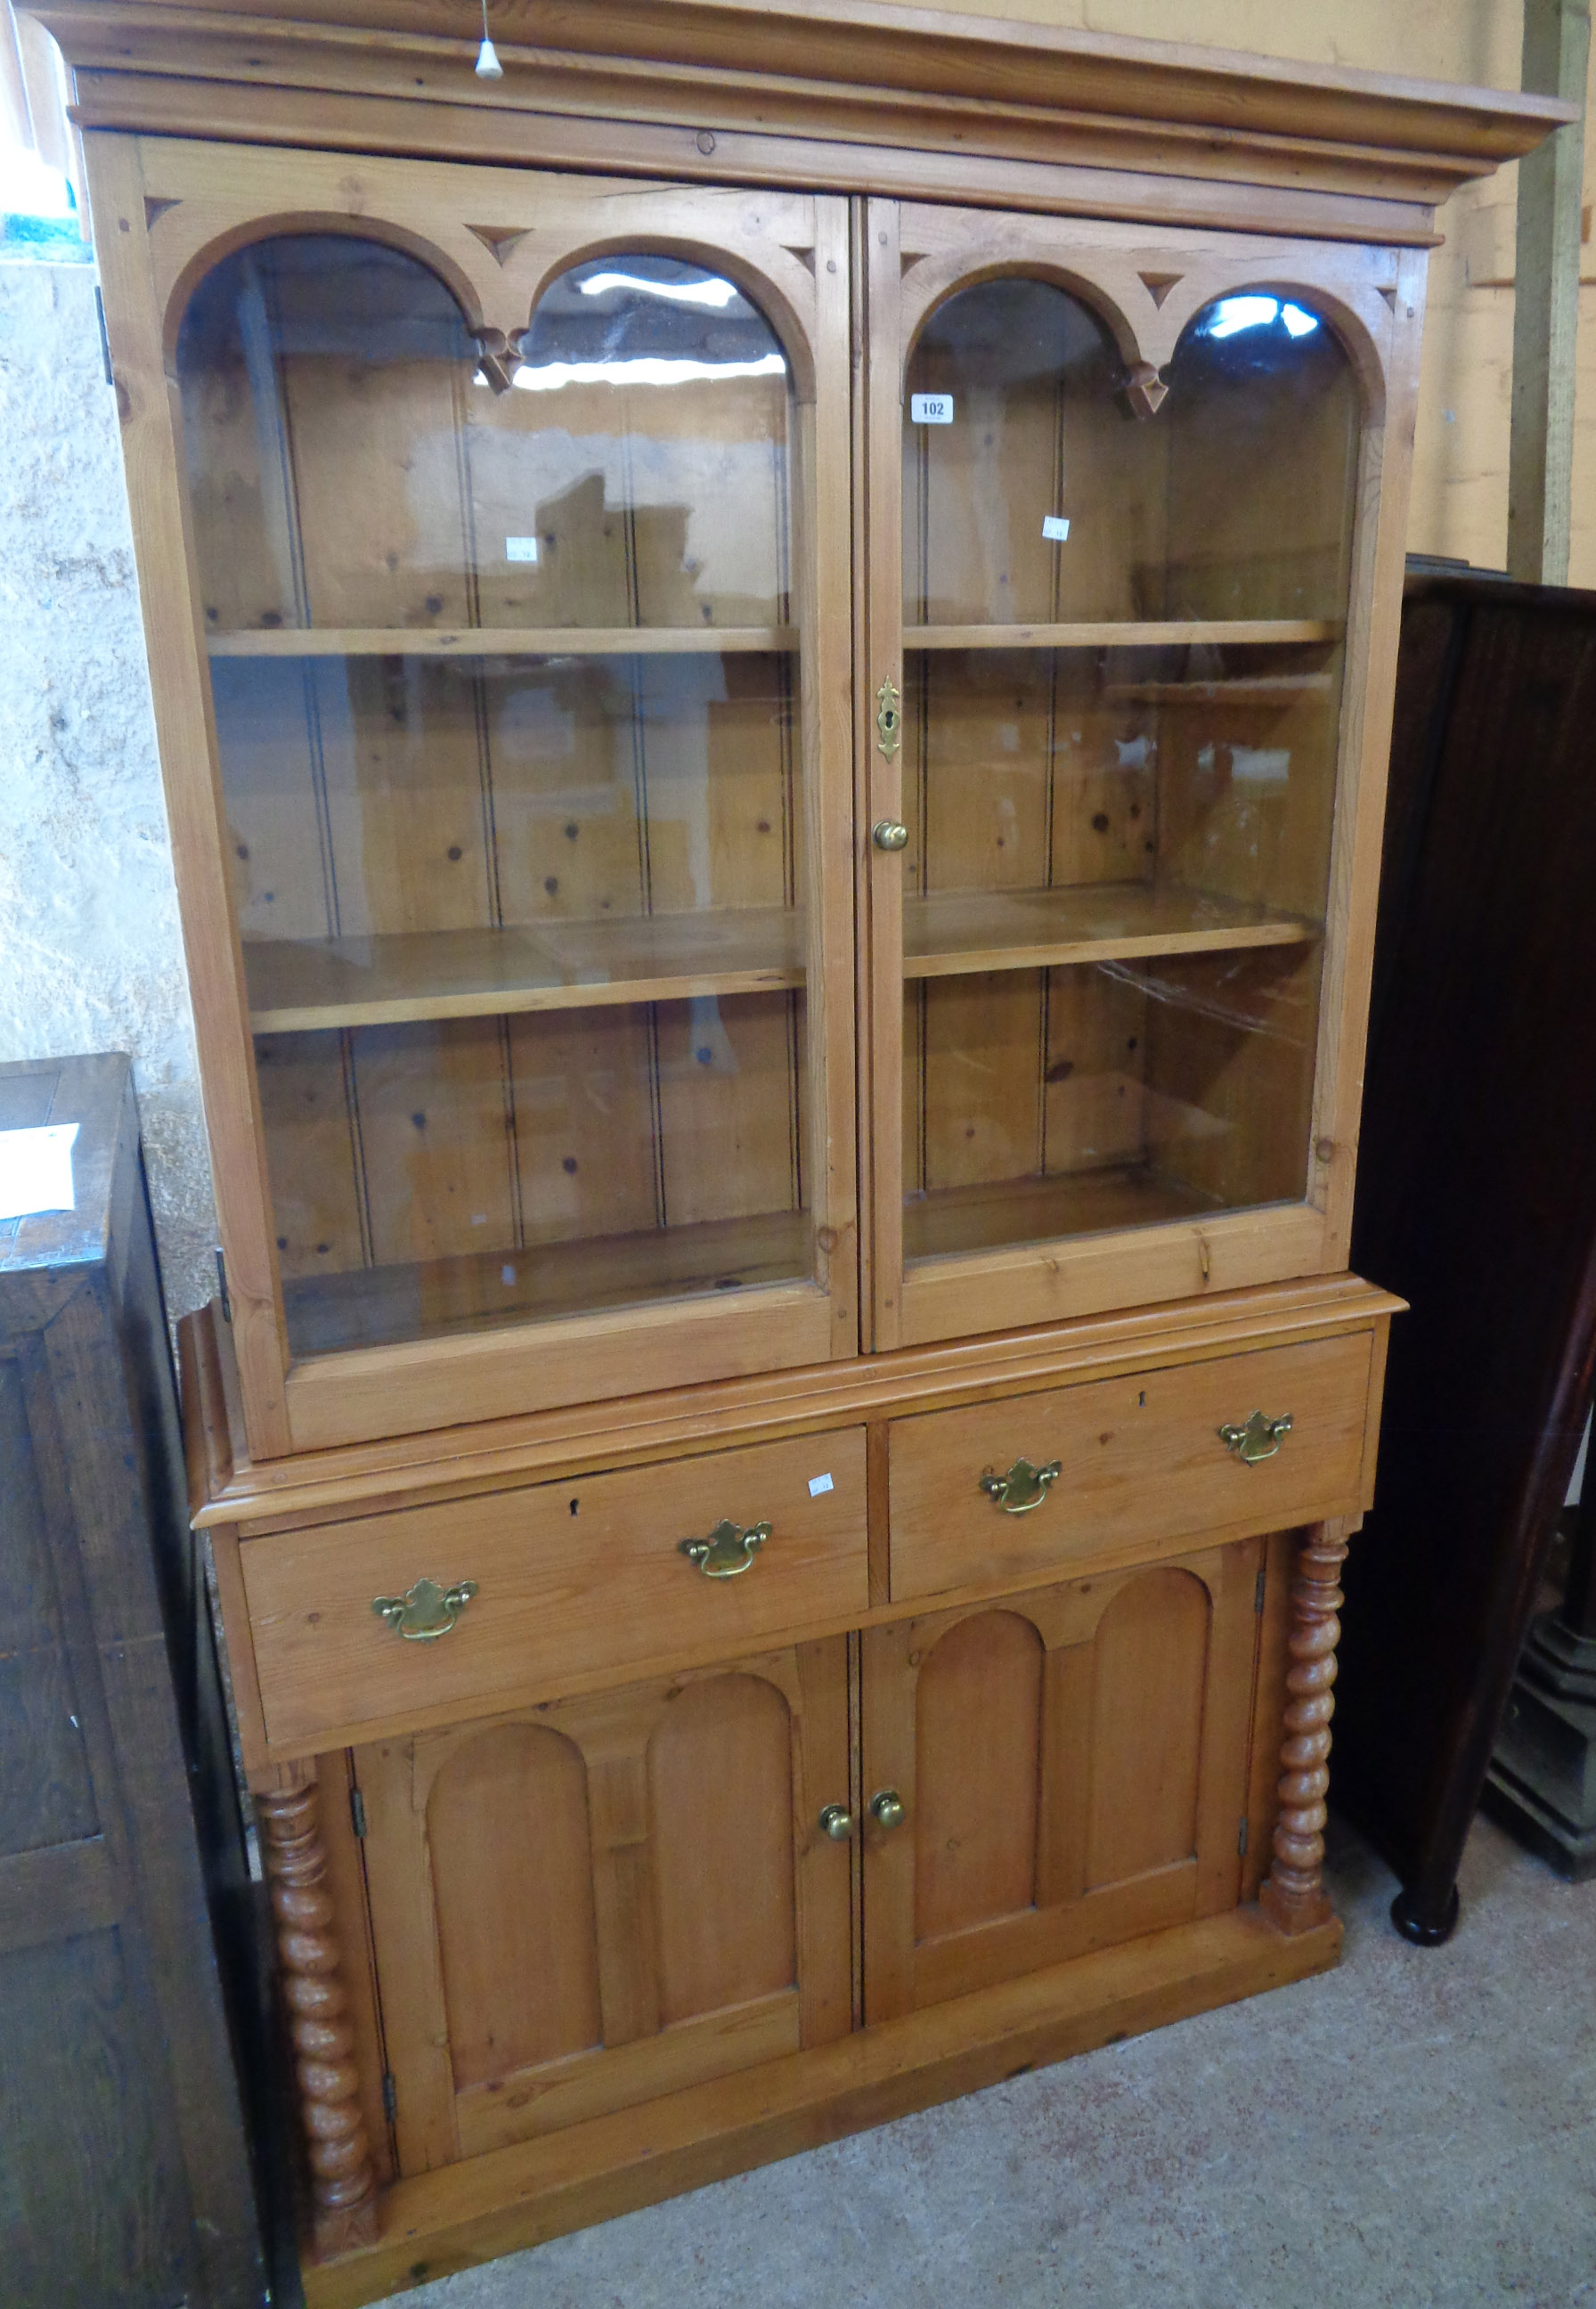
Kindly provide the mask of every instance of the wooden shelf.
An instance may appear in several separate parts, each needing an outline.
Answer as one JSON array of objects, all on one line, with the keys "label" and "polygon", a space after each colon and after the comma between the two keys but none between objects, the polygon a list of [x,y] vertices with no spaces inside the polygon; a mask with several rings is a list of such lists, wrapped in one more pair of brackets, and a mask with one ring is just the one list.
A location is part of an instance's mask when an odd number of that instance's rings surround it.
[{"label": "wooden shelf", "polygon": [[813,1268],[810,1218],[804,1211],[789,1211],[596,1239],[592,1238],[436,1260],[295,1277],[284,1283],[289,1350],[296,1359],[349,1349],[446,1336],[703,1293],[807,1279]]},{"label": "wooden shelf", "polygon": [[801,987],[806,981],[804,917],[793,909],[750,909],[541,923],[515,929],[407,933],[324,940],[246,943],[244,947],[252,1030],[257,1033],[299,1032],[757,992]]},{"label": "wooden shelf", "polygon": [[1288,703],[1301,696],[1328,695],[1336,684],[1329,673],[1310,671],[1183,681],[1154,681],[1104,684],[1100,694],[1105,702],[1160,704],[1218,703],[1265,705]]},{"label": "wooden shelf", "polygon": [[906,1198],[903,1214],[903,1247],[906,1262],[1148,1225],[1211,1214],[1218,1206],[1212,1198],[1141,1165],[986,1183]]},{"label": "wooden shelf", "polygon": [[[546,923],[516,929],[408,933],[327,940],[246,943],[251,1029],[257,1033],[294,1033],[790,990],[806,984],[804,917],[791,909],[747,910]],[[1316,924],[1223,898],[1136,883],[1038,891],[937,893],[904,901],[904,977],[911,979],[1307,943],[1321,934]]]},{"label": "wooden shelf", "polygon": [[207,648],[211,657],[427,656],[435,657],[619,655],[790,652],[798,647],[798,629],[791,625],[730,627],[381,628],[264,628],[210,634]]},{"label": "wooden shelf", "polygon": [[1337,620],[1229,620],[1112,621],[1069,624],[1002,625],[998,624],[904,626],[902,643],[906,653],[945,650],[1070,648],[1124,648],[1204,644],[1270,645],[1331,643],[1340,639],[1344,627]]},{"label": "wooden shelf", "polygon": [[1322,934],[1317,924],[1203,892],[1133,883],[1074,886],[1055,890],[947,892],[905,899],[903,908],[904,977],[912,980],[976,973],[1307,943]]}]

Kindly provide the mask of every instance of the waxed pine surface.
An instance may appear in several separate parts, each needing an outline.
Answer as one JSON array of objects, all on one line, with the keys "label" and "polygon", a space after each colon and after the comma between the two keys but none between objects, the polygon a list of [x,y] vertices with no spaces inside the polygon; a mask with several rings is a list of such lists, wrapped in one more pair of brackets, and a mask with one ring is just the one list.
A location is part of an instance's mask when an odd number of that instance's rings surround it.
[{"label": "waxed pine surface", "polygon": [[1568,1887],[1482,1820],[1463,1857],[1462,1926],[1447,1948],[1421,1952],[1399,1941],[1385,1917],[1395,1881],[1359,1839],[1333,1823],[1329,1880],[1348,1931],[1339,1972],[1187,2021],[402,2296],[407,2309],[714,2309],[756,2301],[771,2309],[985,2309],[988,2304],[1108,2309],[1456,2309],[1510,2302],[1528,2309],[1596,2308],[1596,1883]]}]

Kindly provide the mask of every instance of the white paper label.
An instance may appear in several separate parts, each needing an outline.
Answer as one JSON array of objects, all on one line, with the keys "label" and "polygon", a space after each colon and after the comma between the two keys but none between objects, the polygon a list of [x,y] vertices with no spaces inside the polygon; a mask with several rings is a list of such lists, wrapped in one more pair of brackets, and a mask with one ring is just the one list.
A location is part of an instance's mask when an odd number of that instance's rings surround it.
[{"label": "white paper label", "polygon": [[76,1209],[71,1153],[80,1125],[67,1124],[0,1131],[0,1221],[24,1217],[42,1213]]},{"label": "white paper label", "polygon": [[950,424],[953,421],[954,402],[952,394],[931,394],[917,393],[910,396],[910,420],[916,424]]},{"label": "white paper label", "polygon": [[506,537],[505,549],[506,561],[513,563],[536,564],[539,560],[538,540],[536,536]]},{"label": "white paper label", "polygon": [[809,1479],[808,1488],[811,1498],[833,1491],[833,1477],[828,1473]]},{"label": "white paper label", "polygon": [[1234,782],[1269,785],[1289,784],[1291,757],[1290,748],[1262,748],[1233,744],[1230,748],[1231,776]]},{"label": "white paper label", "polygon": [[1054,515],[1044,516],[1041,533],[1046,540],[1062,542],[1068,539],[1070,524],[1068,518]]}]

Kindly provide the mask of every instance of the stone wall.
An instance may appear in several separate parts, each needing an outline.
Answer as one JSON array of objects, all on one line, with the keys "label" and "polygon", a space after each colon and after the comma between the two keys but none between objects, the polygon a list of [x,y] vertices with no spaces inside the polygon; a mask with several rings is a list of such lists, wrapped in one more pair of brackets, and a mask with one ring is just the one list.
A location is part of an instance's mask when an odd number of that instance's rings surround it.
[{"label": "stone wall", "polygon": [[86,265],[0,264],[0,1059],[117,1050],[133,1055],[169,1315],[174,1320],[215,1289],[211,1183],[113,395],[105,380],[92,269]]}]

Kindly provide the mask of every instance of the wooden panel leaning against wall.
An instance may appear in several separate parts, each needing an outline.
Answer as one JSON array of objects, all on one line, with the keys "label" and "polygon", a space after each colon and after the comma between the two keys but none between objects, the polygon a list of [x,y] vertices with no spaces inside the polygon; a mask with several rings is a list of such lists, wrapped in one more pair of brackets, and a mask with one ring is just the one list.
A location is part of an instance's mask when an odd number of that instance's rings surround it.
[{"label": "wooden panel leaning against wall", "polygon": [[232,2031],[251,1988],[246,1865],[231,1753],[205,1685],[215,1667],[198,1546],[185,1526],[177,1405],[129,1059],[112,1055],[0,1064],[0,1155],[52,1131],[69,1176],[26,1187],[27,1163],[4,1162],[0,1218],[0,1988],[6,2017],[0,2037],[0,2295],[7,2303],[126,2304],[128,2309],[165,2309],[180,2296],[246,2309],[266,2298],[267,2271]]},{"label": "wooden panel leaning against wall", "polygon": [[489,88],[452,0],[418,0],[398,34],[363,0],[248,26],[158,0],[131,30],[99,0],[48,7],[79,73],[233,1299],[185,1336],[193,1509],[212,1535],[246,1763],[261,1801],[312,2175],[307,2295],[332,2309],[1335,1961],[1340,1935],[1319,1879],[1340,1561],[1370,1498],[1390,1299],[1343,1272],[1426,250],[1445,192],[1535,140],[1557,108],[930,16],[908,44],[863,5],[641,0],[627,26],[525,15]]}]

